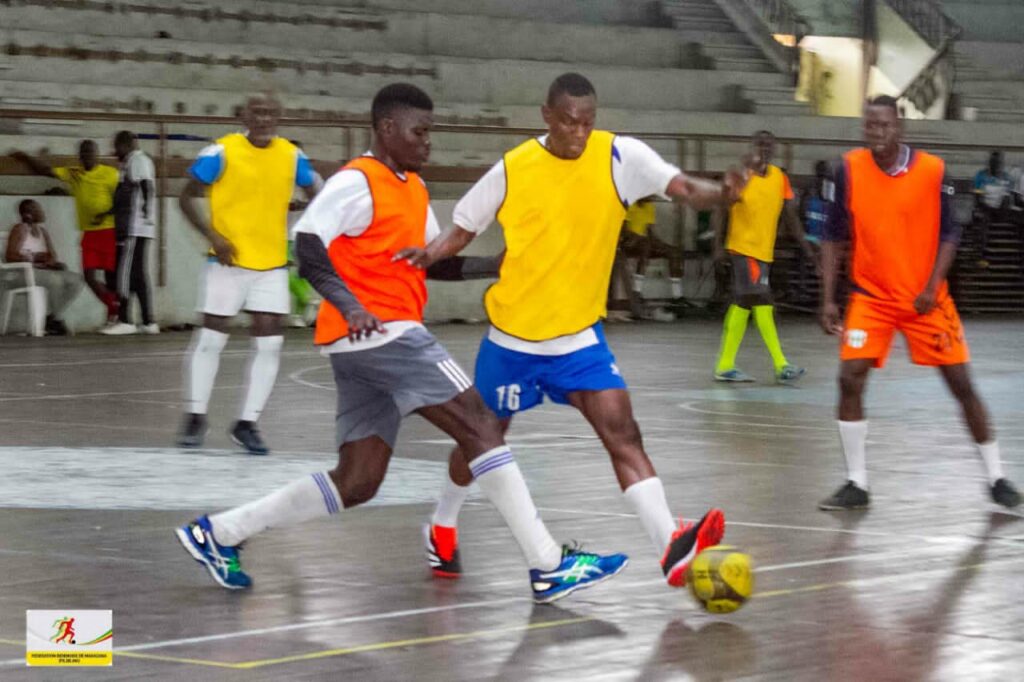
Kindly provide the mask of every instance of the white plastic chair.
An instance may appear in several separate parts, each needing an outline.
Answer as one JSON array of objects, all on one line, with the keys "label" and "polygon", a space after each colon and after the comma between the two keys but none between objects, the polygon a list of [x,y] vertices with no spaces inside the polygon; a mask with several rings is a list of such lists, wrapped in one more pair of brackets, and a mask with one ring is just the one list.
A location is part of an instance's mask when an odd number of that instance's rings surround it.
[{"label": "white plastic chair", "polygon": [[[40,337],[44,335],[45,320],[47,315],[47,299],[45,287],[36,285],[33,266],[29,263],[22,262],[12,263],[0,262],[0,279],[4,279],[3,273],[9,271],[21,272],[24,278],[25,286],[9,289],[2,289],[2,299],[0,299],[0,335],[5,335],[8,329],[11,312],[15,297],[19,295],[25,295],[28,314],[28,329],[32,336]],[[6,249],[7,233],[0,233],[0,249]]]}]

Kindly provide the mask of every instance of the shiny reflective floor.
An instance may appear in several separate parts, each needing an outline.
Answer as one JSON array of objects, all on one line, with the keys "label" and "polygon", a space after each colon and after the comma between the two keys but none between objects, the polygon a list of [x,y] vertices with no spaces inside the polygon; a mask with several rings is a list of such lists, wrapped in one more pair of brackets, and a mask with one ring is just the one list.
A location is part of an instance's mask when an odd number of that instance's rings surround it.
[{"label": "shiny reflective floor", "polygon": [[[770,364],[755,330],[748,332],[739,363],[759,384],[720,386],[710,380],[720,326],[713,321],[608,326],[608,336],[633,393],[638,420],[675,512],[692,519],[714,504],[727,511],[727,542],[747,550],[757,563],[757,594],[741,611],[728,616],[705,615],[687,593],[665,586],[651,545],[617,489],[606,455],[581,418],[568,408],[545,406],[518,417],[509,437],[544,517],[558,539],[631,554],[631,564],[620,577],[550,606],[532,606],[523,561],[498,515],[477,495],[460,519],[465,576],[459,581],[433,581],[423,558],[421,528],[444,473],[448,441],[417,417],[406,422],[389,479],[374,504],[327,520],[259,536],[246,545],[245,562],[257,585],[245,594],[222,591],[180,548],[170,530],[196,514],[244,502],[304,474],[332,467],[334,387],[327,363],[311,348],[309,332],[290,332],[275,391],[261,424],[273,455],[257,459],[234,451],[225,432],[239,404],[249,341],[237,336],[224,353],[206,450],[186,453],[170,447],[178,424],[185,333],[143,338],[0,338],[0,679],[205,680],[736,680],[985,680],[1018,678],[1024,655],[1024,519],[1001,511],[987,497],[983,472],[956,410],[934,371],[911,366],[901,345],[869,388],[871,511],[845,515],[819,512],[814,504],[844,480],[834,419],[836,348],[807,318],[784,318],[779,326],[789,359],[809,368],[800,388],[772,386]],[[1024,323],[1018,320],[967,320],[976,378],[995,420],[1008,476],[1024,483]],[[112,668],[83,672],[24,668],[25,609],[113,609],[115,658]],[[478,326],[439,326],[434,331],[469,371],[483,327]]]}]

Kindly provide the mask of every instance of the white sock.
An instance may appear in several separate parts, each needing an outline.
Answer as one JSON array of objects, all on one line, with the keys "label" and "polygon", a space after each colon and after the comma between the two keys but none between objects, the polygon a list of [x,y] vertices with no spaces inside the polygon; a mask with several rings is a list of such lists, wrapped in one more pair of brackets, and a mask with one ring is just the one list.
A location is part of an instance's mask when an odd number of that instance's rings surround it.
[{"label": "white sock", "polygon": [[662,483],[657,476],[642,480],[629,486],[623,493],[627,501],[633,508],[654,545],[659,558],[663,555],[676,528],[676,524],[669,510]]},{"label": "white sock", "polygon": [[997,441],[993,440],[987,443],[980,443],[976,444],[985,466],[990,485],[994,485],[997,480],[1004,477],[999,447]]},{"label": "white sock", "polygon": [[452,481],[450,476],[446,474],[441,494],[434,511],[431,522],[434,525],[446,527],[456,527],[459,512],[470,492],[471,486],[461,486]]},{"label": "white sock", "polygon": [[868,490],[866,466],[866,460],[865,447],[868,428],[868,420],[854,421],[843,421],[838,421],[840,437],[848,472],[848,479],[854,482],[859,487]]},{"label": "white sock", "polygon": [[253,344],[255,351],[250,363],[248,375],[248,382],[244,404],[240,420],[254,422],[258,420],[269,397],[277,376],[279,365],[281,348],[284,340],[284,336],[253,337]]},{"label": "white sock", "polygon": [[645,281],[645,275],[641,274],[633,274],[632,278],[633,280],[633,292],[642,295]]},{"label": "white sock", "polygon": [[206,414],[211,393],[219,365],[220,354],[230,335],[203,327],[194,334],[187,372],[189,380],[185,395],[188,413]]},{"label": "white sock", "polygon": [[561,550],[546,528],[535,506],[526,484],[509,448],[503,445],[481,454],[470,463],[470,467],[481,490],[495,506],[511,530],[531,569],[551,570],[558,567],[561,561]]},{"label": "white sock", "polygon": [[671,287],[671,294],[672,298],[677,299],[683,297],[683,285],[682,278],[670,277],[669,280]]},{"label": "white sock", "polygon": [[325,472],[318,472],[297,480],[259,499],[210,517],[215,538],[221,545],[234,546],[254,535],[272,527],[278,528],[338,513],[342,507],[341,499],[329,475]]}]

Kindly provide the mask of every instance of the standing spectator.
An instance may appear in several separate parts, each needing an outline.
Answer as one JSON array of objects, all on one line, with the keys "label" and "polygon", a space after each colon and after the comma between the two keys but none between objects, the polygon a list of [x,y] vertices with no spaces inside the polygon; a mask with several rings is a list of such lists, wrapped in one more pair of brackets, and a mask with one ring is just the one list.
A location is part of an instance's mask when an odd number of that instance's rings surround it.
[{"label": "standing spectator", "polygon": [[[21,221],[12,227],[8,236],[4,260],[9,263],[23,262],[33,264],[35,283],[46,290],[48,312],[45,329],[48,335],[65,335],[69,332],[62,318],[63,312],[85,284],[80,276],[67,271],[66,266],[58,260],[49,234],[44,225],[45,215],[41,206],[35,200],[25,199],[18,206]],[[5,276],[4,287],[10,287],[12,283],[8,282]],[[19,282],[13,286],[24,286],[24,282]],[[19,273],[5,273],[6,276]]]},{"label": "standing spectator", "polygon": [[[231,438],[253,455],[266,455],[269,451],[255,425],[268,399],[276,379],[283,340],[283,316],[289,313],[287,213],[295,185],[306,188],[309,199],[315,195],[313,169],[303,152],[276,134],[281,111],[281,102],[268,94],[249,98],[242,112],[245,132],[226,135],[204,149],[188,171],[190,177],[180,197],[180,206],[187,219],[211,245],[201,300],[203,323],[194,336],[187,371],[187,411],[177,443],[181,447],[201,447],[207,426],[206,414],[222,350],[229,338],[229,320],[243,310],[251,313],[254,354],[250,367],[242,414],[230,431]],[[209,198],[210,219],[198,210],[194,202],[205,196]]]},{"label": "standing spectator", "polygon": [[[100,332],[109,335],[121,335],[134,334],[140,331],[146,334],[158,334],[160,330],[154,319],[151,291],[148,272],[148,258],[149,246],[155,238],[155,213],[156,209],[155,170],[152,160],[139,148],[136,135],[124,129],[114,136],[114,151],[120,162],[120,178],[115,195],[113,209],[117,242],[117,290],[119,298],[119,321]],[[143,325],[137,328],[131,321],[131,294],[138,298]]]},{"label": "standing spectator", "polygon": [[119,304],[116,292],[116,244],[112,211],[114,193],[118,182],[118,172],[114,167],[98,163],[98,152],[96,143],[91,140],[81,140],[79,147],[80,166],[53,167],[20,151],[10,154],[37,174],[57,178],[66,183],[75,201],[79,229],[82,233],[81,246],[83,275],[85,282],[100,301],[106,306],[108,325],[116,323]]},{"label": "standing spectator", "polygon": [[1011,178],[1005,171],[1003,154],[999,151],[993,151],[990,156],[988,167],[979,171],[976,175],[974,181],[975,202],[974,223],[976,234],[978,258],[977,265],[982,268],[989,267],[988,256],[989,229],[992,221],[1001,222],[1007,221],[1010,202]]},{"label": "standing spectator", "polygon": [[822,160],[815,163],[815,178],[812,187],[802,195],[800,214],[802,218],[805,230],[805,237],[812,245],[819,245],[823,237],[825,223],[828,216],[828,207],[834,198],[834,185],[830,177],[830,171],[828,163]]},{"label": "standing spectator", "polygon": [[751,151],[744,162],[752,174],[738,201],[730,208],[728,236],[722,249],[723,230],[719,229],[715,260],[720,261],[727,257],[732,266],[734,299],[726,314],[718,359],[714,372],[714,380],[726,382],[748,382],[754,379],[734,365],[749,319],[752,315],[772,360],[777,383],[795,383],[805,373],[805,369],[790,364],[783,353],[774,320],[774,308],[769,278],[780,217],[784,219],[791,233],[808,257],[814,259],[814,254],[806,240],[797,212],[795,197],[787,175],[778,167],[771,164],[775,146],[775,137],[770,131],[759,131],[753,136]]}]

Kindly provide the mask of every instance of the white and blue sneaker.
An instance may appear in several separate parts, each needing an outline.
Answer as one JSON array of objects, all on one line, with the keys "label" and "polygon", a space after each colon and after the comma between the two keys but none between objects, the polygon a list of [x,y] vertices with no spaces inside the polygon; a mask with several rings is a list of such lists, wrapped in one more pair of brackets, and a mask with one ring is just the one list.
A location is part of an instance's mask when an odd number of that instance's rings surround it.
[{"label": "white and blue sneaker", "polygon": [[240,563],[240,553],[241,545],[234,547],[220,545],[213,537],[212,526],[208,517],[203,515],[192,522],[175,530],[175,534],[184,548],[196,561],[205,566],[215,581],[226,589],[245,589],[251,586],[252,580],[242,569]]},{"label": "white and blue sneaker", "polygon": [[538,569],[530,569],[530,577],[535,603],[550,603],[568,595],[577,590],[593,586],[616,575],[624,569],[628,563],[628,557],[622,553],[605,556],[584,552],[579,548],[565,545],[563,549],[561,564],[552,571],[542,571]]}]

